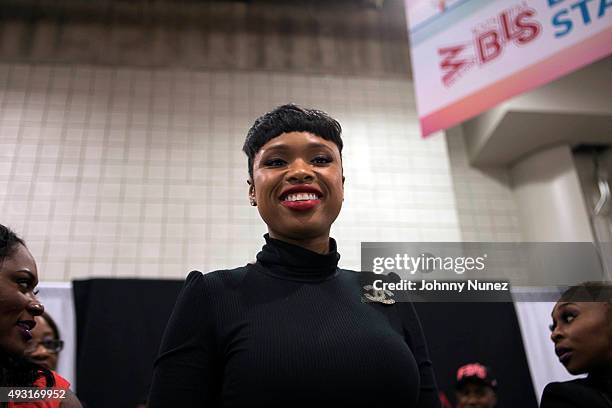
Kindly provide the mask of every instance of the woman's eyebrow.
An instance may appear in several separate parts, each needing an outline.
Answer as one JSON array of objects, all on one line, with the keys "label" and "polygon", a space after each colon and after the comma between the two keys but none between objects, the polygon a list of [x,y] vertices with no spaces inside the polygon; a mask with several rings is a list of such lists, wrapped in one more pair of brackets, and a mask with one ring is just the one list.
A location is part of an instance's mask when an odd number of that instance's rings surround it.
[{"label": "woman's eyebrow", "polygon": [[19,269],[15,272],[20,273],[25,273],[29,275],[31,279],[34,279],[34,276],[32,272],[28,269]]},{"label": "woman's eyebrow", "polygon": [[34,287],[35,286],[38,284],[38,280],[30,270],[26,269],[20,269],[15,272],[20,273],[25,273],[30,276],[28,277],[35,283]]},{"label": "woman's eyebrow", "polygon": [[[266,151],[289,150],[291,150],[291,149],[287,144],[283,143],[279,143],[270,146],[266,148]],[[307,143],[305,147],[308,149],[314,149],[323,148],[331,151],[330,147],[322,143],[316,142],[309,142],[311,143]]]},{"label": "woman's eyebrow", "polygon": [[280,143],[267,147],[265,150],[265,152],[270,151],[280,151],[289,150],[289,148],[286,144]]},{"label": "woman's eyebrow", "polygon": [[306,147],[310,149],[314,149],[321,148],[330,149],[329,146],[326,145],[322,143],[315,142],[311,142],[306,145]]}]

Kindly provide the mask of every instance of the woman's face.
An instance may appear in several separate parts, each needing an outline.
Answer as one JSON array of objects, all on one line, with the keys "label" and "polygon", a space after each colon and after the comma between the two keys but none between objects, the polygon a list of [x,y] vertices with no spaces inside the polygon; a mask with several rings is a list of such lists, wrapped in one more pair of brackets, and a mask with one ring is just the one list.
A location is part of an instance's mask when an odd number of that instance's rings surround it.
[{"label": "woman's face", "polygon": [[43,317],[39,316],[35,317],[36,324],[35,328],[31,331],[33,337],[28,346],[26,354],[29,359],[51,370],[55,370],[58,362],[58,354],[56,351],[48,349],[45,344],[57,340],[51,327]]},{"label": "woman's face", "polygon": [[612,364],[612,313],[609,302],[558,302],[553,309],[552,316],[553,321],[551,338],[555,345],[555,351],[560,361],[571,374],[590,373],[602,368],[609,368]]},{"label": "woman's face", "polygon": [[337,217],[341,208],[344,195],[341,156],[336,144],[308,132],[290,132],[271,139],[260,149],[253,161],[253,178],[249,195],[256,201],[260,215],[267,225],[271,238],[302,241],[328,237],[331,225]]},{"label": "woman's face", "polygon": [[38,283],[37,269],[35,261],[26,247],[19,244],[12,255],[4,259],[0,266],[0,349],[10,354],[17,355],[23,355],[28,341],[32,339],[31,329],[36,325],[34,317],[41,314],[45,310],[35,297],[34,289]]}]

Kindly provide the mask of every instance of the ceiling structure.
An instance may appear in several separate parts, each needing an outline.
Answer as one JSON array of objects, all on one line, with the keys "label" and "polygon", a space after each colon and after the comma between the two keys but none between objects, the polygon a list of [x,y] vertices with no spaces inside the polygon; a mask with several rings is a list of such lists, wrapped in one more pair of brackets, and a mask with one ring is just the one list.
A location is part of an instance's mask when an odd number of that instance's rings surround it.
[{"label": "ceiling structure", "polygon": [[144,1],[107,0],[103,1],[69,0],[5,0],[0,18],[0,60],[29,62],[74,63],[152,67],[178,67],[190,69],[257,70],[320,74],[411,78],[407,31],[402,0],[341,0],[329,1],[313,0],[281,1],[277,0],[225,1]]}]

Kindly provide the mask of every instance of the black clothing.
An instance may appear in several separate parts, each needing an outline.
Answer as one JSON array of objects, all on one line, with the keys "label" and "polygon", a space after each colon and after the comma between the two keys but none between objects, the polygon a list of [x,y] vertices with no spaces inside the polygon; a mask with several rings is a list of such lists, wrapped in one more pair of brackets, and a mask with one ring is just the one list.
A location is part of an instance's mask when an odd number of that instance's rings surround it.
[{"label": "black clothing", "polygon": [[557,382],[549,383],[544,389],[540,408],[612,408],[612,401],[609,396],[604,393],[603,387],[598,384],[590,378],[585,378],[562,382]]},{"label": "black clothing", "polygon": [[267,243],[257,257],[257,262],[232,270],[217,271],[203,275],[199,272],[190,273],[167,326],[155,368],[148,407],[247,407],[260,406],[277,407],[378,406],[439,407],[437,390],[421,327],[412,304],[399,302],[393,305],[361,302],[363,277],[369,275],[336,268],[339,259],[334,240],[330,240],[330,253],[323,255],[266,236]]}]

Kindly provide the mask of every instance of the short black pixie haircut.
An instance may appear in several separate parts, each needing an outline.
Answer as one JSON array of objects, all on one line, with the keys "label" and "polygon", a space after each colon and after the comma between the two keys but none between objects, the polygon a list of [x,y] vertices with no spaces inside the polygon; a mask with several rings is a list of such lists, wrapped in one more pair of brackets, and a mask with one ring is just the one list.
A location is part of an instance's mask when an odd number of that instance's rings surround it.
[{"label": "short black pixie haircut", "polygon": [[558,301],[559,302],[606,302],[612,304],[612,283],[603,281],[588,281],[570,287],[563,292]]},{"label": "short black pixie haircut", "polygon": [[254,158],[263,145],[264,145],[270,140],[284,133],[293,132],[308,132],[332,142],[336,144],[341,156],[342,154],[343,142],[341,136],[342,129],[340,123],[321,110],[303,108],[294,104],[287,104],[278,107],[256,119],[254,123],[247,133],[246,139],[242,149],[248,157],[248,165],[249,175],[252,180],[253,174],[253,164]]},{"label": "short black pixie haircut", "polygon": [[13,255],[19,245],[25,246],[25,242],[14,232],[10,228],[0,224],[0,264],[7,258]]}]

